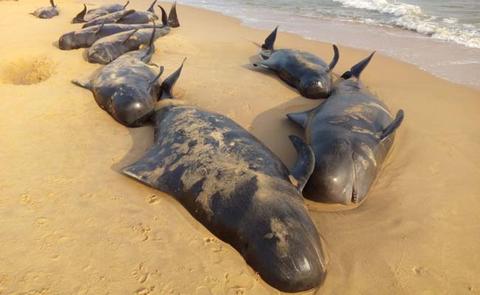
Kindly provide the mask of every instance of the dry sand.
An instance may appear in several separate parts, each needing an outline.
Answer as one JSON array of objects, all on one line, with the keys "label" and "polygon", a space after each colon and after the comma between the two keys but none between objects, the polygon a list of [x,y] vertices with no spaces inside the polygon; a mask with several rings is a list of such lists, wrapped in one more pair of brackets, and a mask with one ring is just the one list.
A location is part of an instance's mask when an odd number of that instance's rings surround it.
[{"label": "dry sand", "polygon": [[[119,169],[139,158],[152,142],[152,129],[148,127],[129,130],[116,122],[96,105],[90,92],[72,85],[70,79],[86,77],[99,66],[84,61],[84,50],[60,51],[54,43],[61,34],[79,27],[68,22],[81,8],[81,1],[57,1],[62,15],[50,20],[40,20],[27,13],[48,1],[21,0],[17,2],[0,1],[0,111],[0,294],[274,294],[278,292],[263,282],[231,247],[215,238],[171,197],[140,184],[119,173]],[[351,211],[312,210],[311,215],[327,244],[330,260],[328,278],[318,294],[480,294],[480,92],[441,80],[412,66],[378,55],[363,74],[363,81],[395,111],[405,109],[406,119],[399,131],[395,147],[368,199],[361,207]],[[269,32],[244,27],[236,20],[208,11],[181,6],[178,10],[182,27],[156,42],[157,48],[153,61],[166,66],[166,73],[173,71],[185,56],[188,60],[176,89],[177,96],[186,102],[228,115],[252,132],[290,165],[296,156],[286,136],[302,132],[284,119],[287,112],[306,110],[320,102],[307,100],[273,76],[250,70],[249,59],[259,51],[254,42],[261,42]],[[292,47],[310,51],[330,60],[332,45],[309,41],[295,35],[280,33],[277,47]],[[339,46],[342,55],[335,72],[340,74],[368,53]],[[145,8],[148,1],[136,1],[134,7]]]}]

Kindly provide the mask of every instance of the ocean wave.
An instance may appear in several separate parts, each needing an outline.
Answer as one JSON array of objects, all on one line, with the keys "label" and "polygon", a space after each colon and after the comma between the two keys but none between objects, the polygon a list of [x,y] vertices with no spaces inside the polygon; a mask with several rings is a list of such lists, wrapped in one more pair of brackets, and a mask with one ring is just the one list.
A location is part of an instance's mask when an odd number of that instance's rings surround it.
[{"label": "ocean wave", "polygon": [[[442,18],[435,16],[425,14],[419,6],[411,4],[403,3],[398,1],[390,2],[386,0],[332,0],[341,4],[345,7],[360,9],[377,12],[382,14],[386,14],[388,17],[374,20],[376,23],[382,25],[388,25],[416,32],[436,39],[454,42],[472,48],[480,48],[480,29],[471,24],[460,24],[456,18]],[[369,18],[368,24],[373,24]]]},{"label": "ocean wave", "polygon": [[368,10],[391,14],[396,16],[413,15],[417,15],[422,14],[422,10],[419,6],[400,2],[389,2],[385,0],[332,0],[335,2],[341,3],[343,6],[348,7]]}]

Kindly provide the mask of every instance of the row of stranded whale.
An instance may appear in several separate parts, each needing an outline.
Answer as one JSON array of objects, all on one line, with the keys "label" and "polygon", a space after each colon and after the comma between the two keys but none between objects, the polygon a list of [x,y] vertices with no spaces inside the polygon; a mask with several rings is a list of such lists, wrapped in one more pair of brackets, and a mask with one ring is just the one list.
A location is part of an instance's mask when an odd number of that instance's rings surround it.
[{"label": "row of stranded whale", "polygon": [[[373,57],[373,53],[334,81],[332,71],[340,58],[338,48],[334,45],[334,57],[329,64],[311,53],[290,49],[274,49],[277,28],[266,38],[260,53],[261,61],[253,65],[273,72],[307,98],[315,99],[326,98],[318,107],[304,112],[287,114],[288,118],[305,130],[305,140],[291,134],[290,139],[298,154],[296,163],[290,169],[266,146],[241,126],[225,116],[172,100],[172,89],[180,75],[183,65],[164,80],[159,81],[164,69],[150,63],[156,39],[169,33],[171,28],[179,26],[175,2],[169,14],[160,6],[162,25],[156,26],[155,2],[145,11],[127,10],[127,4],[119,4],[107,5],[91,10],[86,7],[73,19],[72,23],[84,23],[83,28],[60,36],[59,47],[64,50],[88,48],[88,61],[105,65],[92,74],[89,80],[72,82],[91,91],[98,105],[127,128],[154,124],[154,144],[141,159],[123,169],[123,173],[143,183],[173,196],[199,221],[218,237],[238,250],[246,261],[264,280],[277,289],[288,292],[297,292],[319,287],[325,279],[327,271],[325,251],[316,228],[309,215],[302,195],[316,202],[346,204],[360,204],[366,197],[393,142],[396,129],[401,125],[404,115],[401,109],[394,118],[383,102],[367,90],[360,80],[360,75]],[[33,14],[44,19],[58,15],[58,10],[52,0],[51,7],[37,9]]]}]

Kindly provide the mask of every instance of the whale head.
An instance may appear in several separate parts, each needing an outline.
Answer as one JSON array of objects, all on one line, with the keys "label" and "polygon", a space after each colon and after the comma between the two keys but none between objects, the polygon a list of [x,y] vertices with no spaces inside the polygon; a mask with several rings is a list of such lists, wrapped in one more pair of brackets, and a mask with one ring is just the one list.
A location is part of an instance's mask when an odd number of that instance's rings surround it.
[{"label": "whale head", "polygon": [[315,99],[327,98],[330,94],[332,90],[332,79],[328,71],[324,71],[326,72],[319,73],[315,75],[308,75],[302,78],[299,85],[299,91],[303,96],[308,98]]},{"label": "whale head", "polygon": [[365,198],[369,187],[373,180],[375,174],[373,171],[372,160],[367,158],[363,153],[360,153],[356,150],[348,139],[340,138],[333,138],[329,141],[328,137],[324,137],[322,141],[315,144],[314,150],[316,158],[315,169],[305,189],[306,196],[313,201],[328,203],[337,203],[347,205],[353,205],[361,203]]}]

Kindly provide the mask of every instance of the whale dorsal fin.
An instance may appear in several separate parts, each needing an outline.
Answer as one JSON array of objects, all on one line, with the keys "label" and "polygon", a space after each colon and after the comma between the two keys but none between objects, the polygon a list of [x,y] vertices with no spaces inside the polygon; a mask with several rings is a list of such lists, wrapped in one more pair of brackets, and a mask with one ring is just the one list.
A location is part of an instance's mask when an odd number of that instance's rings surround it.
[{"label": "whale dorsal fin", "polygon": [[147,10],[148,11],[154,13],[155,13],[154,8],[155,3],[156,5],[157,0],[154,0],[153,2]]},{"label": "whale dorsal fin", "polygon": [[161,92],[158,98],[158,100],[162,99],[163,98],[174,98],[173,93],[172,95],[172,90],[180,75],[183,68],[184,63],[186,59],[185,57],[181,65],[178,69],[165,79],[161,85]]},{"label": "whale dorsal fin", "polygon": [[169,13],[168,20],[168,25],[173,28],[179,27],[180,25],[177,14],[176,9],[176,1],[175,1],[172,6]]},{"label": "whale dorsal fin", "polygon": [[86,4],[83,4],[84,7],[82,11],[80,12],[73,18],[72,23],[80,23],[85,22],[84,17],[87,12],[87,8]]},{"label": "whale dorsal fin", "polygon": [[306,126],[308,119],[309,111],[305,111],[307,112],[288,113],[287,115],[288,119],[297,124],[303,128],[306,128]]},{"label": "whale dorsal fin", "polygon": [[160,8],[162,16],[161,17],[162,23],[164,26],[168,26],[168,17],[166,12],[162,6],[160,5],[156,5]]},{"label": "whale dorsal fin", "polygon": [[333,45],[334,55],[332,59],[332,60],[329,65],[328,68],[329,71],[333,70],[337,63],[338,63],[339,57],[339,52],[338,48],[334,43]]},{"label": "whale dorsal fin", "polygon": [[346,80],[352,77],[359,79],[360,75],[369,63],[375,53],[376,52],[372,52],[369,56],[361,61],[355,65],[348,71],[344,73],[341,77],[342,78]]},{"label": "whale dorsal fin", "polygon": [[311,147],[307,144],[300,138],[294,135],[290,135],[289,138],[297,152],[297,159],[295,164],[290,170],[290,174],[295,179],[291,179],[292,184],[297,187],[298,191],[302,191],[305,185],[313,172],[315,165],[315,158],[314,153]]},{"label": "whale dorsal fin", "polygon": [[265,40],[263,45],[260,47],[265,50],[269,50],[273,51],[274,49],[274,44],[276,39],[278,28],[278,26],[275,27],[275,28]]},{"label": "whale dorsal fin", "polygon": [[404,117],[404,112],[403,110],[399,110],[396,115],[395,119],[383,130],[380,136],[380,140],[383,140],[389,136],[396,131],[403,121]]}]

